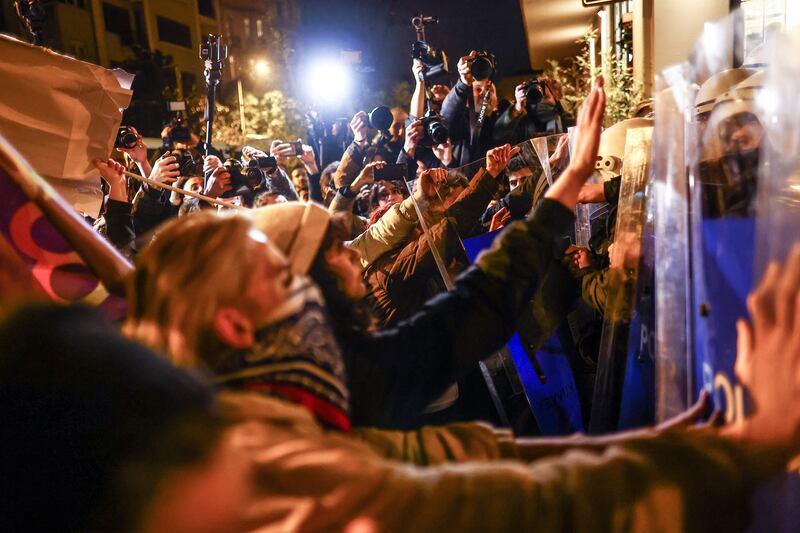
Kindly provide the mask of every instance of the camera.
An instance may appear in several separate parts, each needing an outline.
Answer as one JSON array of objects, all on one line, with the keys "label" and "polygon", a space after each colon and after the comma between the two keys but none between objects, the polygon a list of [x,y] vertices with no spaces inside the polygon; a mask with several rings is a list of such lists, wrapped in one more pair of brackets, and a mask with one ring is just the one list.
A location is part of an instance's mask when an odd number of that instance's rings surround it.
[{"label": "camera", "polygon": [[449,137],[449,131],[447,127],[445,119],[441,115],[430,112],[420,119],[425,133],[424,137],[419,141],[419,145],[423,147],[431,147],[440,144],[445,143]]},{"label": "camera", "polygon": [[473,60],[470,68],[472,75],[476,80],[481,81],[489,80],[494,76],[496,68],[496,59],[494,54],[484,51],[480,51]]},{"label": "camera", "polygon": [[[230,158],[225,161],[223,165],[225,169],[230,175],[230,189],[223,194],[222,197],[232,197],[237,196],[251,192],[259,188],[263,184],[264,178],[258,167],[254,168],[246,167],[237,159]],[[255,157],[252,162],[258,165]]]},{"label": "camera", "polygon": [[427,16],[420,13],[411,19],[411,24],[416,33],[416,40],[412,45],[412,59],[420,60],[425,66],[426,70],[423,75],[425,78],[441,73],[447,73],[449,70],[447,57],[444,51],[433,48],[427,41],[425,37],[425,24],[438,24],[439,20],[437,17]]},{"label": "camera", "polygon": [[387,106],[378,106],[368,113],[368,121],[371,128],[381,131],[388,131],[394,120],[393,116],[390,110]]},{"label": "camera", "polygon": [[449,71],[447,55],[443,50],[437,50],[424,41],[417,41],[412,44],[412,58],[420,60],[427,67],[424,73],[426,77],[435,75],[443,72],[445,73]]},{"label": "camera", "polygon": [[170,155],[174,156],[179,167],[180,172],[180,176],[192,176],[199,175],[197,163],[194,158],[190,150],[186,149],[176,149],[172,151]]},{"label": "camera", "polygon": [[250,158],[246,163],[246,172],[253,172],[253,176],[255,179],[255,172],[266,174],[272,174],[277,168],[277,161],[275,157],[269,156],[261,156]]},{"label": "camera", "polygon": [[527,106],[534,107],[540,103],[544,97],[547,89],[545,81],[540,79],[532,79],[526,83],[526,93]]},{"label": "camera", "polygon": [[118,149],[123,148],[128,149],[132,149],[136,147],[138,143],[138,136],[133,132],[129,126],[120,126],[115,140],[114,147]]},{"label": "camera", "polygon": [[190,142],[191,138],[188,126],[186,126],[183,114],[186,110],[186,105],[184,101],[171,101],[166,103],[168,112],[173,114],[173,119],[167,124],[171,129],[169,136],[169,141],[172,143],[182,143],[186,144]]}]

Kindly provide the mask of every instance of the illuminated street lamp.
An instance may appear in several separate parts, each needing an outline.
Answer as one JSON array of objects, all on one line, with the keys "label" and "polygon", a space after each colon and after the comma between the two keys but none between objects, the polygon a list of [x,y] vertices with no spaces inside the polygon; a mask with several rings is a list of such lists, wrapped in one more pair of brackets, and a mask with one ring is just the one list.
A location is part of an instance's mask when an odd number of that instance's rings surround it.
[{"label": "illuminated street lamp", "polygon": [[270,67],[267,61],[262,59],[255,62],[253,71],[256,76],[263,78],[269,75],[270,71]]}]

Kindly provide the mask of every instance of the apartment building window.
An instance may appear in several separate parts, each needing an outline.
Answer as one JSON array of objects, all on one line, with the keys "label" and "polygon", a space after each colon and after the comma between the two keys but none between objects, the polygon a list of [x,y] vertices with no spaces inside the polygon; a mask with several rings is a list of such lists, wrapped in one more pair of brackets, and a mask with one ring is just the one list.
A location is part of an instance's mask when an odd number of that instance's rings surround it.
[{"label": "apartment building window", "polygon": [[261,38],[263,35],[263,24],[262,19],[258,18],[260,19],[256,19],[256,34],[257,38]]},{"label": "apartment building window", "polygon": [[250,22],[251,22],[249,17],[245,17],[243,20],[243,30],[244,36],[246,40],[249,40],[251,35],[251,29]]},{"label": "apartment building window", "polygon": [[157,16],[157,27],[159,39],[164,42],[169,43],[188,48],[192,48],[191,32],[189,26],[165,17]]},{"label": "apartment building window", "polygon": [[133,44],[133,35],[130,18],[128,10],[103,2],[103,14],[106,31],[116,34],[120,37],[120,42],[123,46],[127,46]]},{"label": "apartment building window", "polygon": [[211,18],[215,18],[214,4],[214,0],[198,0],[198,10],[201,15]]}]

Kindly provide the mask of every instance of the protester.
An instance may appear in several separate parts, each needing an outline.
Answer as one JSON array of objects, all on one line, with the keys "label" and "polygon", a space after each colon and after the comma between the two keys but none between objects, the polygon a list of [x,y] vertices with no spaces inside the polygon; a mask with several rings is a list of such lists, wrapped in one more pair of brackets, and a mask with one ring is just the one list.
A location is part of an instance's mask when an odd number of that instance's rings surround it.
[{"label": "protester", "polygon": [[[518,460],[415,468],[386,459],[367,446],[345,437],[321,433],[306,412],[278,399],[243,395],[223,398],[228,420],[221,421],[207,387],[135,344],[118,338],[111,326],[76,309],[26,309],[0,325],[0,349],[4,355],[0,371],[0,405],[7,435],[0,457],[4,526],[16,531],[199,531],[218,532],[245,529],[327,530],[366,527],[381,530],[456,529],[460,531],[617,531],[620,523],[634,530],[734,531],[743,529],[747,521],[746,502],[758,483],[781,471],[789,458],[800,452],[800,415],[793,400],[799,393],[796,376],[800,355],[800,330],[794,320],[798,298],[787,298],[788,306],[779,305],[778,294],[800,292],[800,246],[795,248],[785,266],[773,265],[750,300],[754,325],[740,321],[737,371],[759,407],[748,419],[720,431],[672,432],[618,441],[602,452],[574,452],[526,463],[530,456],[542,456],[542,447],[530,441],[508,442],[502,452]],[[41,499],[48,502],[47,512],[41,512]],[[42,338],[44,327],[53,334]]]}]

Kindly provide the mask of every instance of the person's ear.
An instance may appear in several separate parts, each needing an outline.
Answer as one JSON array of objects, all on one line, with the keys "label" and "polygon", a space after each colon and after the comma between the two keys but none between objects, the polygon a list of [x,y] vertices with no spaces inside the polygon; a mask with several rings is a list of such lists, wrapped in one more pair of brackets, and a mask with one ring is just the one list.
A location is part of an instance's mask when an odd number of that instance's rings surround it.
[{"label": "person's ear", "polygon": [[222,307],[216,311],[213,321],[213,325],[214,331],[219,340],[232,347],[242,349],[251,347],[254,343],[254,326],[251,320],[239,310],[232,307]]}]

